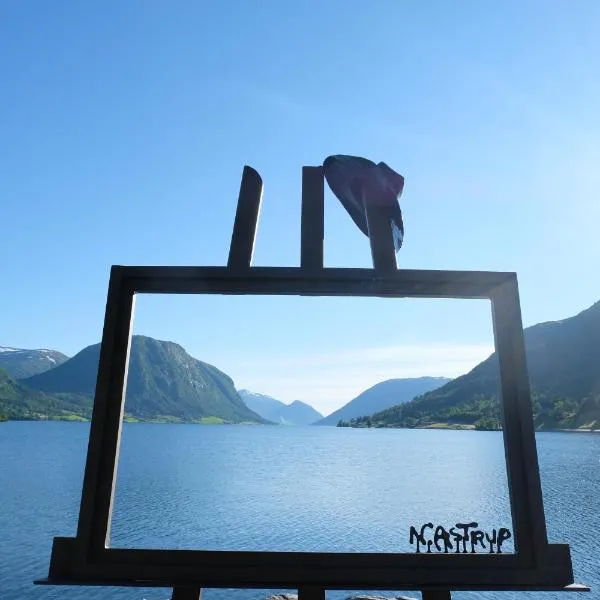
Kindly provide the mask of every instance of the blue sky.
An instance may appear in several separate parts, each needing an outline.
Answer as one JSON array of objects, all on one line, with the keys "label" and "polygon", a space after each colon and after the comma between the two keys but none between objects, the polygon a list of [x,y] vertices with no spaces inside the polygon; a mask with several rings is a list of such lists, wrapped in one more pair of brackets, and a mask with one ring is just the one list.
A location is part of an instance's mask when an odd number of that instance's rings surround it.
[{"label": "blue sky", "polygon": [[[402,203],[407,236],[398,260],[406,268],[509,270],[518,272],[525,325],[571,316],[599,299],[600,81],[598,74],[600,6],[596,1],[460,2],[176,2],[7,2],[0,3],[0,205],[2,213],[0,319],[0,345],[51,348],[71,354],[100,339],[110,264],[225,264],[243,164],[259,169],[265,185],[254,265],[298,265],[299,255],[300,176],[302,165],[320,164],[329,153],[359,154],[387,162],[407,178]],[[482,303],[288,299],[141,298],[135,331],[180,342],[192,355],[215,364],[232,375],[238,385],[289,400],[304,398],[327,413],[380,378],[410,374],[457,375],[488,355],[491,345],[489,307]],[[369,244],[330,194],[326,200],[326,266],[370,266]]]}]

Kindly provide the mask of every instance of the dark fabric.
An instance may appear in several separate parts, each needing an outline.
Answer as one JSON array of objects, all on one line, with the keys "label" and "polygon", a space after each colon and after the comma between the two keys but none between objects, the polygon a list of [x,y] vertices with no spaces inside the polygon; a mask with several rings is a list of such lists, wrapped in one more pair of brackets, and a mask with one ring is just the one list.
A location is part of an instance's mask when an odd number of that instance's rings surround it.
[{"label": "dark fabric", "polygon": [[323,164],[325,178],[332,191],[340,201],[355,223],[364,234],[368,236],[368,231],[365,202],[388,207],[390,215],[395,231],[395,244],[397,250],[401,246],[404,234],[404,229],[401,211],[399,204],[399,198],[402,193],[404,182],[404,178],[382,162],[377,164],[365,158],[345,155],[334,155],[326,158]]}]

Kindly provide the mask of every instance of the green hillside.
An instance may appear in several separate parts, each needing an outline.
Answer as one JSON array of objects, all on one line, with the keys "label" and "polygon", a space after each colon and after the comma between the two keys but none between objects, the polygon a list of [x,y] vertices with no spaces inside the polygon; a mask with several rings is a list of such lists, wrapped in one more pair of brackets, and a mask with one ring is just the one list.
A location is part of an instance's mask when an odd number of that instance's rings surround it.
[{"label": "green hillside", "polygon": [[12,419],[27,420],[53,419],[58,420],[85,420],[91,417],[92,402],[90,397],[73,394],[49,394],[31,389],[14,379],[4,370],[0,368],[0,420]]},{"label": "green hillside", "polygon": [[[600,428],[600,301],[574,317],[563,320],[538,324],[525,330],[525,340],[528,368],[532,391],[535,422],[538,429],[577,428]],[[467,374],[453,380],[435,391],[419,396],[409,403],[398,405],[371,415],[353,419],[346,425],[355,426],[420,427],[446,425],[491,429],[500,428],[498,364],[494,354]]]},{"label": "green hillside", "polygon": [[[239,396],[230,377],[213,366],[193,358],[178,344],[142,336],[133,336],[127,387],[125,411],[130,418],[141,420],[193,421],[229,422],[233,423],[248,422],[265,422],[265,420],[247,407]],[[29,387],[50,394],[62,393],[81,395],[91,399],[94,392],[99,361],[100,345],[96,344],[86,348],[56,368],[21,381]]]}]

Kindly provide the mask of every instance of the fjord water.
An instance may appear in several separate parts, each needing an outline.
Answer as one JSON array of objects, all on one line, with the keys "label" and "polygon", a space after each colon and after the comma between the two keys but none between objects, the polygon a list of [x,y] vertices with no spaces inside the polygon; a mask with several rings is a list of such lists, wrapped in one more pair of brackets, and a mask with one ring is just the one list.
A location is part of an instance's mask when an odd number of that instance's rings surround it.
[{"label": "fjord water", "polygon": [[[208,548],[221,549],[355,551],[413,551],[408,544],[408,527],[430,521],[448,526],[463,519],[477,520],[482,528],[511,527],[501,435],[497,432],[312,428],[130,424],[124,426],[111,544],[118,547]],[[53,535],[74,535],[89,428],[87,424],[11,422],[0,425],[0,455],[3,459],[0,474],[0,578],[2,599],[106,598],[169,599],[169,590],[151,589],[34,587],[30,581],[46,575]],[[600,560],[597,537],[600,525],[600,434],[540,433],[537,439],[550,541],[571,543],[576,580],[596,587],[588,598],[600,597]],[[203,598],[264,599],[268,591],[207,590]],[[454,597],[526,598],[550,600],[556,594],[458,593]],[[329,598],[344,598],[349,594],[335,591]]]},{"label": "fjord water", "polygon": [[345,552],[412,551],[408,543],[408,527],[431,521],[449,526],[466,519],[491,527],[511,526],[501,436],[475,433],[476,447],[461,444],[456,432],[388,429],[363,430],[307,427],[292,429],[271,426],[253,427],[184,427],[164,429],[166,437],[154,436],[155,428],[148,426],[126,428],[123,438],[111,544],[118,547],[154,547],[218,549]]}]

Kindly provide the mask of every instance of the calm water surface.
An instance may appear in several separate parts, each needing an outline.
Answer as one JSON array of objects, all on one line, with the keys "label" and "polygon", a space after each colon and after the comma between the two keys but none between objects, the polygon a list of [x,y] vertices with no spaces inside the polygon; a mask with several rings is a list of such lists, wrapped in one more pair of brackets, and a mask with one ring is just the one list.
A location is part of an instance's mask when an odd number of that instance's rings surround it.
[{"label": "calm water surface", "polygon": [[[287,428],[131,424],[124,427],[111,545],[118,547],[345,551],[414,551],[408,544],[408,527],[430,521],[450,526],[460,520],[476,520],[484,530],[511,525],[501,434],[490,432],[406,430],[356,430],[325,427]],[[5,423],[0,425],[0,579],[2,600],[66,598],[167,600],[169,591],[158,589],[74,588],[36,587],[30,582],[47,574],[52,536],[75,533],[89,425],[65,423]],[[576,579],[596,588],[584,598],[600,600],[600,434],[543,433],[537,436],[550,541],[570,543]],[[549,600],[565,596],[549,593],[526,594],[456,593],[453,598],[472,598]],[[207,590],[202,598],[244,600],[263,598],[268,594],[260,591]],[[327,595],[333,600],[349,595],[338,591]]]}]

